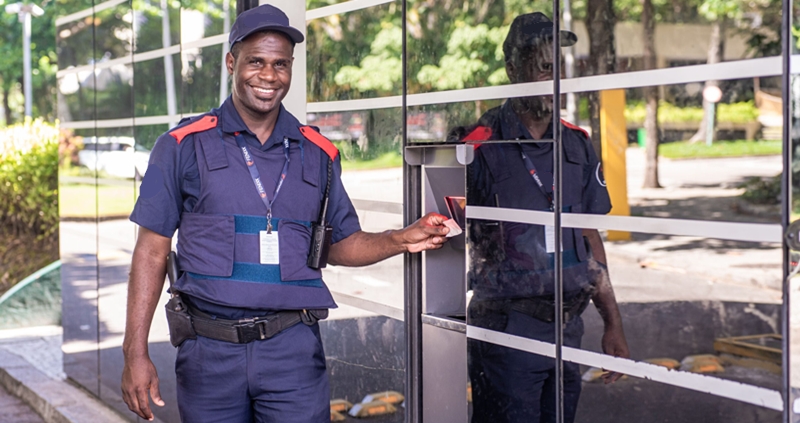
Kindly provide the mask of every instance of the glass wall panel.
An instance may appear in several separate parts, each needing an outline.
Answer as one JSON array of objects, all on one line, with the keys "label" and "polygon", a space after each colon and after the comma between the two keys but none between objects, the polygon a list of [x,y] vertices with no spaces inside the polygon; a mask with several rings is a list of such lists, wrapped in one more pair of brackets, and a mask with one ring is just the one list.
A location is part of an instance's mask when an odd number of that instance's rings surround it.
[{"label": "glass wall panel", "polygon": [[64,130],[75,150],[68,158],[63,158],[59,170],[59,211],[61,219],[59,229],[60,254],[62,265],[62,313],[64,365],[65,374],[95,394],[99,396],[98,374],[98,302],[97,219],[96,156],[93,144],[89,141],[95,138],[95,129]]},{"label": "glass wall panel", "polygon": [[[338,145],[343,167],[342,181],[356,209],[363,230],[373,232],[402,228],[402,182],[400,126],[401,110],[395,108],[339,113],[309,114],[307,123],[320,127],[322,134],[327,136]],[[332,267],[325,270],[325,280],[332,290],[387,305],[399,310],[403,309],[403,257],[394,257],[366,268],[357,269],[341,267]]]},{"label": "glass wall panel", "polygon": [[57,94],[58,104],[58,116],[61,122],[85,121],[92,120],[95,118],[95,93],[90,87],[94,86],[94,72],[89,68],[88,70],[76,72],[68,72],[58,78],[58,90]]},{"label": "glass wall panel", "polygon": [[129,118],[133,116],[134,86],[134,65],[127,60],[127,63],[119,64],[109,67],[104,67],[96,66],[94,82],[95,80],[94,91],[95,89],[96,113],[97,119],[112,119]]},{"label": "glass wall panel", "polygon": [[[91,65],[94,61],[94,50],[85,46],[94,46],[94,34],[93,27],[82,21],[72,21],[58,27],[56,40],[59,68],[57,99],[57,112],[61,122],[81,121],[94,119],[94,103],[95,99],[93,89],[95,85],[95,76]],[[71,68],[85,66],[82,71],[74,72]]]},{"label": "glass wall panel", "polygon": [[187,43],[199,40],[203,38],[224,34],[230,31],[230,26],[235,21],[236,15],[236,0],[213,0],[205,2],[189,2],[183,4],[181,20],[182,34],[182,43]]},{"label": "glass wall panel", "polygon": [[95,61],[99,64],[107,61],[127,56],[133,53],[133,14],[131,6],[128,2],[109,8],[96,11],[94,15],[95,46],[96,54]]},{"label": "glass wall panel", "polygon": [[[788,120],[790,126],[788,131],[789,139],[784,141],[790,147],[789,158],[791,164],[790,181],[791,188],[788,193],[788,198],[789,222],[796,222],[798,218],[798,200],[800,192],[800,168],[796,165],[800,146],[800,70],[794,65],[798,57],[797,35],[795,30],[800,24],[800,8],[797,2],[789,2],[788,7],[784,4],[784,10],[790,11],[791,38],[788,44],[790,56],[793,63],[788,76],[787,97],[790,103],[783,113],[789,113]],[[796,293],[800,287],[800,280],[797,276],[797,266],[800,261],[800,246],[789,244],[789,262],[787,268],[791,277],[787,282],[790,295],[787,302],[789,306],[789,356],[787,360],[789,367],[789,383],[790,389],[789,398],[791,406],[790,421],[795,422],[800,421],[800,402],[798,398],[800,391],[800,341],[800,317],[797,312],[800,308],[800,297]]]},{"label": "glass wall panel", "polygon": [[[213,108],[219,107],[229,94],[229,79],[224,60],[226,51],[221,43],[220,44],[199,48],[184,48],[180,56],[181,62],[182,99],[181,110],[184,114],[191,114],[204,113]],[[220,90],[221,85],[226,87]]]},{"label": "glass wall panel", "polygon": [[[457,1],[435,6],[449,9],[444,20],[414,11],[423,5],[409,4],[409,142],[470,142],[460,159],[466,162],[466,204],[477,217],[467,220],[467,322],[470,327],[487,327],[495,332],[473,331],[468,344],[473,421],[514,421],[515,407],[531,413],[552,408],[552,360],[535,358],[531,353],[554,354],[547,344],[510,341],[501,334],[528,331],[531,339],[552,343],[554,251],[562,249],[564,298],[565,414],[569,422],[577,407],[576,421],[604,420],[595,411],[604,407],[623,407],[627,420],[687,421],[688,410],[670,405],[662,411],[657,400],[667,395],[686,398],[705,414],[698,421],[722,421],[741,414],[752,421],[780,419],[775,400],[780,398],[780,348],[776,362],[774,346],[780,344],[781,261],[780,228],[781,121],[779,62],[764,62],[762,75],[746,74],[744,66],[727,70],[708,68],[667,74],[678,84],[641,88],[645,75],[603,80],[603,91],[562,95],[560,115],[569,121],[562,126],[564,230],[560,247],[555,240],[550,203],[554,190],[552,144],[489,143],[493,140],[554,138],[550,123],[553,100],[544,84],[528,84],[512,92],[505,84],[552,80],[552,44],[545,41],[551,29],[542,15],[521,15],[537,11],[550,16],[551,5],[541,2],[511,13],[512,6],[487,2],[481,7],[460,9]],[[577,37],[577,43],[561,64],[574,67],[562,73],[564,91],[580,88],[570,78],[647,69],[653,58],[640,35],[629,33],[636,26],[631,9],[617,14],[618,22],[598,18],[592,24],[588,9],[599,5],[575,4],[573,34],[562,32],[562,46]],[[695,385],[678,383],[672,377],[645,382],[629,377],[604,386],[616,375],[600,371],[614,362],[607,355],[670,363],[687,372],[719,371],[715,387],[698,396]],[[670,15],[657,12],[656,48],[667,57],[648,68],[690,66],[689,57],[703,38],[691,31],[711,31],[716,24],[691,21],[699,16],[696,9],[679,20],[683,34],[671,35]],[[726,54],[717,62],[780,54],[774,51],[745,52],[741,30],[728,33]],[[772,361],[752,356],[726,346],[735,342],[750,342],[770,351]],[[752,392],[768,389],[763,403],[749,395],[730,396],[731,380],[745,383]],[[608,214],[634,216],[623,224],[576,214]],[[611,39],[611,57],[588,50],[599,39]],[[440,97],[421,93],[493,86],[498,89],[449,93]],[[489,341],[516,343],[512,359],[501,355],[507,350]],[[486,397],[494,406],[486,409],[506,416],[482,415]],[[661,370],[643,363],[640,378]],[[446,35],[425,38],[426,25]],[[431,122],[446,121],[444,137]],[[546,332],[532,333],[539,324],[550,328],[549,341]],[[660,107],[657,123],[647,104]],[[521,376],[520,362],[537,383]],[[667,52],[679,46],[686,60]],[[569,399],[582,388],[581,402]],[[576,348],[600,354],[578,355]],[[604,228],[625,229],[638,233],[608,231]],[[707,124],[709,137],[697,135]],[[779,19],[779,12],[772,10],[769,20]],[[689,221],[701,221],[696,232]],[[718,366],[705,368],[704,358]],[[525,317],[535,322],[513,323]]]},{"label": "glass wall panel", "polygon": [[[331,388],[331,400],[344,400],[352,404],[367,403],[366,399],[370,394],[393,391],[403,395],[405,383],[404,330],[402,321],[349,306],[339,300],[339,308],[331,311],[328,319],[320,323],[320,331],[324,346]],[[369,419],[383,423],[399,423],[405,421],[405,408],[391,394],[392,406]],[[345,421],[353,422],[362,420],[342,411]],[[362,417],[369,414],[363,413]]]},{"label": "glass wall panel", "polygon": [[[402,84],[402,65],[401,61],[402,31],[400,19],[402,6],[400,2],[389,3],[347,13],[330,16],[309,21],[307,28],[307,61],[308,101],[313,102],[370,98],[400,95]],[[312,2],[316,7],[323,6],[322,2]]]},{"label": "glass wall panel", "polygon": [[[331,384],[331,399],[345,399],[355,404],[365,402],[369,394],[384,391],[405,392],[405,334],[403,322],[403,256],[397,256],[371,266],[356,268],[329,266],[322,273],[339,306],[321,326]],[[328,101],[396,96],[401,93],[401,55],[402,33],[400,18],[400,1],[307,21],[307,61],[308,100],[322,105]],[[363,230],[374,233],[403,227],[402,110],[398,107],[379,106],[375,109],[311,112],[306,116],[307,124],[315,126],[338,147],[342,165],[342,181],[355,207]],[[375,417],[377,421],[404,422],[405,408],[398,401],[390,407],[395,411]],[[330,5],[326,2],[308,1],[307,10]]]},{"label": "glass wall panel", "polygon": [[464,1],[438,2],[412,1],[408,6],[408,84],[409,94],[501,85],[510,83],[505,72],[503,43],[512,21],[520,14],[538,11],[552,16],[552,1],[537,0],[530,2],[502,2],[480,1],[477,8],[474,4]]},{"label": "glass wall panel", "polygon": [[59,69],[61,70],[76,66],[81,66],[89,64],[93,62],[93,49],[85,46],[93,46],[94,34],[91,18],[88,25],[84,20],[73,21],[63,24],[57,28],[57,37],[56,42],[59,61]]},{"label": "glass wall panel", "polygon": [[[65,374],[95,394],[99,396],[99,364],[97,351],[99,338],[97,290],[98,286],[97,233],[96,144],[90,143],[96,136],[93,125],[86,129],[65,129],[63,133],[69,147],[62,152],[59,169],[59,211],[60,215],[59,234],[62,286],[63,361]],[[75,121],[95,119],[95,76],[91,64],[95,62],[92,1],[82,1],[59,6],[58,14],[62,16],[74,13],[82,14],[58,26],[56,37],[59,71],[57,98],[58,116],[63,126]],[[64,70],[74,67],[91,65],[78,73]]]},{"label": "glass wall panel", "polygon": [[[172,115],[178,113],[180,93],[181,69],[180,54],[175,54],[144,61],[137,61],[133,66],[136,75],[135,104],[134,108],[136,117]],[[167,83],[167,76],[165,70],[171,66],[173,70],[171,85]],[[172,62],[167,65],[167,61]]]},{"label": "glass wall panel", "polygon": [[[180,44],[181,26],[181,8],[172,2],[166,1],[159,2],[138,2],[135,6],[133,23],[135,52],[140,53],[169,47]],[[164,33],[170,34],[165,38]],[[166,13],[167,19],[163,19]]]},{"label": "glass wall panel", "polygon": [[[467,276],[467,325],[534,340],[541,349],[547,343],[555,343],[554,280],[555,231],[553,225],[538,225],[489,219],[466,219],[468,261]],[[468,372],[471,390],[471,421],[535,421],[554,416],[556,404],[554,395],[556,388],[555,362],[552,355],[540,355],[470,338],[468,342]],[[553,181],[552,158],[553,144],[547,141],[540,143],[506,143],[482,145],[474,150],[475,158],[466,168],[466,207],[475,207],[538,210],[548,210],[552,191]],[[576,364],[564,363],[564,403],[569,422],[574,415],[580,386],[580,372]],[[569,272],[566,268],[563,289],[565,302],[576,303],[581,302],[590,283],[585,272]],[[562,244],[565,263],[574,267],[586,256],[583,244],[572,230],[565,230]],[[579,347],[584,328],[577,318],[564,322],[564,345]],[[530,182],[529,171],[541,178],[542,188]],[[453,198],[450,208],[458,211],[461,199]],[[565,209],[570,210],[575,204],[565,199]]]},{"label": "glass wall panel", "polygon": [[[134,241],[134,226],[127,218],[133,206],[135,177],[139,173],[143,174],[146,169],[147,158],[134,148],[133,127],[122,127],[97,129],[96,145],[97,149],[98,176],[96,180],[98,222],[97,226],[98,266],[98,318],[100,374],[100,399],[122,410],[127,410],[120,397],[119,384],[122,368],[121,349],[125,326],[125,314],[119,311],[125,309],[128,277]],[[127,113],[131,114],[131,104],[127,103]]]}]

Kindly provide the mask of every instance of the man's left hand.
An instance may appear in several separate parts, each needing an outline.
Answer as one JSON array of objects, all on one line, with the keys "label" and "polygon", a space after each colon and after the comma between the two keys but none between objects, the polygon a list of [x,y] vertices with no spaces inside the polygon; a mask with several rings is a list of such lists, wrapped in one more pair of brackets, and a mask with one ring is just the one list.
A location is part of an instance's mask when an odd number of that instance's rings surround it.
[{"label": "man's left hand", "polygon": [[[602,343],[602,348],[604,353],[612,356],[624,358],[629,358],[630,355],[626,339],[622,328],[607,327],[604,332],[601,343]],[[605,384],[613,383],[621,378],[623,374],[615,372],[605,372],[602,377]]]},{"label": "man's left hand", "polygon": [[446,240],[446,235],[450,229],[442,224],[448,218],[438,213],[430,212],[415,222],[399,232],[401,241],[409,253],[415,253],[428,250],[441,248]]}]

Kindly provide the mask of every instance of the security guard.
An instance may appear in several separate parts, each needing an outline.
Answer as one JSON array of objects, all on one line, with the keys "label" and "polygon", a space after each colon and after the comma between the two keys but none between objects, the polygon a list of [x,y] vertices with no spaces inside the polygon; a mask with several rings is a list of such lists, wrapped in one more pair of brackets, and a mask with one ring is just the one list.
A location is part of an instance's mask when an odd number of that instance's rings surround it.
[{"label": "security guard", "polygon": [[274,6],[263,5],[240,14],[230,32],[226,66],[232,77],[232,94],[219,108],[187,120],[157,139],[141,189],[141,193],[130,218],[140,226],[131,268],[124,344],[123,397],[130,409],[143,418],[153,420],[148,394],[156,405],[162,406],[157,375],[148,353],[147,336],[164,281],[172,235],[179,229],[177,246],[180,275],[170,289],[179,305],[170,311],[178,320],[169,319],[171,336],[179,348],[176,363],[178,406],[183,422],[329,422],[329,390],[326,365],[317,322],[336,306],[317,266],[309,266],[308,256],[319,253],[310,247],[319,229],[331,238],[329,263],[361,267],[403,252],[417,252],[441,247],[448,229],[442,225],[444,216],[431,213],[403,230],[375,234],[361,231],[357,216],[342,184],[340,160],[336,148],[313,128],[304,126],[280,104],[290,88],[294,44],[305,40],[301,32],[290,26],[286,15]]},{"label": "security guard", "polygon": [[[472,220],[469,227],[471,263],[468,279],[473,293],[468,312],[470,324],[515,335],[553,343],[555,336],[554,270],[555,232],[552,226]],[[513,98],[484,114],[476,125],[451,131],[450,141],[475,144],[475,159],[467,168],[467,201],[470,205],[546,211],[554,209],[553,142],[481,143],[490,140],[550,140],[554,138],[552,125],[553,95]],[[555,362],[550,358],[474,340],[469,340],[469,371],[473,395],[473,423],[555,422]],[[618,309],[608,276],[602,241],[597,231],[565,228],[562,237],[564,312],[564,345],[579,348],[583,330],[581,314],[590,301],[594,301],[606,324],[602,344],[605,353],[622,357],[629,355]],[[563,120],[561,126],[564,156],[562,193],[564,212],[602,214],[608,213],[611,207],[600,164],[585,131]],[[515,17],[503,46],[507,73],[512,83],[553,80],[552,23],[544,14],[536,12]],[[581,387],[581,377],[577,363],[564,362],[564,422],[573,422]],[[573,32],[561,31],[561,46],[573,45],[578,39]],[[614,381],[622,375],[605,374],[607,384]]]}]

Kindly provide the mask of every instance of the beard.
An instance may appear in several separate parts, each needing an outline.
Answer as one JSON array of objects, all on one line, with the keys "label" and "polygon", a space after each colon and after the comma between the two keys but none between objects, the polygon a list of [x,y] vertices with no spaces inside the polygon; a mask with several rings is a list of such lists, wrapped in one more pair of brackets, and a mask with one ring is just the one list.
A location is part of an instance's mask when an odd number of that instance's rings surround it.
[{"label": "beard", "polygon": [[533,96],[531,97],[520,97],[512,99],[512,106],[515,112],[520,116],[524,115],[535,119],[539,119],[549,117],[552,113],[553,107],[552,96]]}]

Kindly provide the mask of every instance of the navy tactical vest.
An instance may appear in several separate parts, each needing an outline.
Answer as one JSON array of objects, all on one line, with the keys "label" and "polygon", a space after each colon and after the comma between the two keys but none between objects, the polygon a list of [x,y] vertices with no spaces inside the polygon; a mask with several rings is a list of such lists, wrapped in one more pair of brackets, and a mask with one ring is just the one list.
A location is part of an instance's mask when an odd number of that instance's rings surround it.
[{"label": "navy tactical vest", "polygon": [[[289,167],[279,195],[272,207],[272,226],[278,233],[280,252],[278,265],[259,264],[259,232],[267,229],[266,207],[257,192],[241,151],[232,135],[223,133],[217,129],[219,117],[209,114],[171,133],[178,141],[191,132],[194,137],[201,191],[192,213],[184,212],[181,217],[177,245],[181,275],[173,289],[203,300],[229,307],[268,310],[316,309],[337,307],[322,278],[321,271],[309,268],[306,264],[311,236],[311,223],[317,220],[325,182],[321,178],[322,155],[327,154],[333,159],[338,152],[333,145],[310,127],[298,127],[307,139],[291,139]],[[266,152],[252,147],[249,152],[260,172],[260,178],[271,200],[285,162],[283,147]]]},{"label": "navy tactical vest", "polygon": [[[545,227],[540,225],[472,219],[469,223],[470,255],[470,269],[468,280],[476,298],[487,299],[504,299],[554,296],[554,254],[547,252],[545,242]],[[467,167],[467,205],[543,211],[549,211],[549,201],[534,182],[521,157],[520,148],[516,143],[490,144],[475,144],[475,162]],[[564,187],[562,211],[566,213],[582,213],[584,168],[587,163],[586,142],[570,131],[573,127],[564,123],[568,127],[563,130],[564,160],[562,170]],[[591,255],[580,229],[563,228],[563,284],[566,299],[593,282],[589,279],[587,258]],[[500,140],[499,118],[490,111],[482,117],[480,124],[462,131],[458,137],[462,141]],[[484,172],[490,172],[490,183],[482,198],[470,195],[471,185],[480,175],[475,174],[479,159]]]}]

